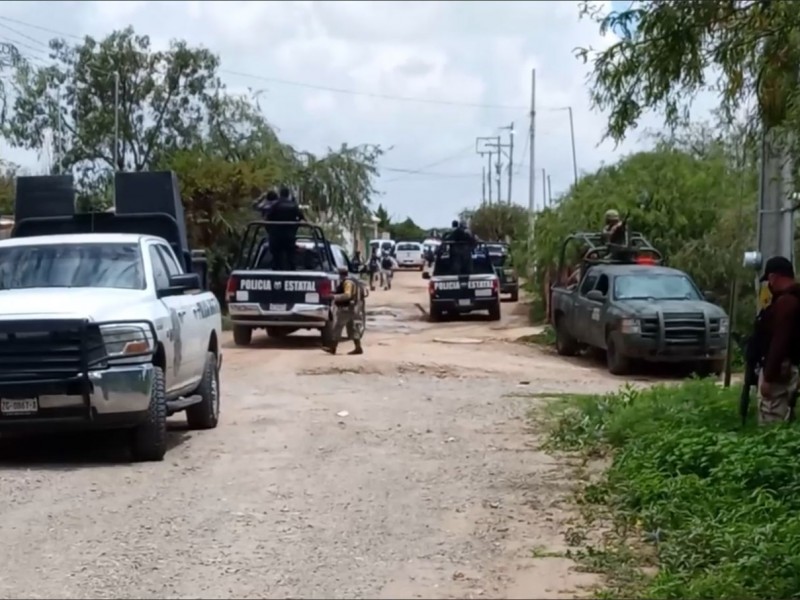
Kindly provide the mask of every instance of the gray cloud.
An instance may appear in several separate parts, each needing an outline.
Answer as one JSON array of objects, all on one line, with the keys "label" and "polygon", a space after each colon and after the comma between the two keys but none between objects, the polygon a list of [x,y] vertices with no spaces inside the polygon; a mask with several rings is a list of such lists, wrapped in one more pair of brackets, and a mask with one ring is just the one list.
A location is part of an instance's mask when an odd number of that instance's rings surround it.
[{"label": "gray cloud", "polygon": [[[613,159],[616,153],[636,149],[636,139],[616,151],[609,143],[599,144],[604,118],[590,111],[585,81],[586,67],[573,57],[574,47],[608,45],[591,22],[579,21],[577,2],[145,2],[5,2],[0,6],[0,15],[75,35],[101,35],[130,24],[162,46],[176,36],[206,46],[221,55],[226,83],[233,89],[263,89],[262,105],[266,115],[289,143],[316,153],[343,143],[369,142],[393,147],[382,160],[383,171],[378,186],[384,194],[380,199],[397,218],[408,216],[428,226],[447,222],[461,209],[480,200],[482,160],[474,153],[474,137],[493,134],[513,120],[516,130],[514,201],[527,205],[529,147],[527,140],[531,68],[537,69],[536,167],[548,169],[554,193],[567,189],[573,178],[567,113],[559,108],[570,105],[574,110],[579,168],[587,171]],[[52,35],[40,30],[6,23],[44,44]],[[5,149],[3,154],[34,167],[37,157]],[[3,29],[0,39],[23,41],[35,48],[37,44]],[[440,103],[411,102],[389,96],[444,101]],[[536,196],[541,203],[541,184],[537,171]]]}]

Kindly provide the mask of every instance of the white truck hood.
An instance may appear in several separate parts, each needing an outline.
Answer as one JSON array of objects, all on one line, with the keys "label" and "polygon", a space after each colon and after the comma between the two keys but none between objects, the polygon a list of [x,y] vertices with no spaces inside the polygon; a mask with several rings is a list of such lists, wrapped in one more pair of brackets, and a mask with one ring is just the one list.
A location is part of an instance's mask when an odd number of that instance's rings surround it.
[{"label": "white truck hood", "polygon": [[10,320],[24,318],[61,318],[59,317],[89,318],[95,321],[102,321],[128,318],[129,309],[140,306],[147,293],[143,290],[129,290],[109,288],[28,288],[26,289],[0,290],[0,320]]}]

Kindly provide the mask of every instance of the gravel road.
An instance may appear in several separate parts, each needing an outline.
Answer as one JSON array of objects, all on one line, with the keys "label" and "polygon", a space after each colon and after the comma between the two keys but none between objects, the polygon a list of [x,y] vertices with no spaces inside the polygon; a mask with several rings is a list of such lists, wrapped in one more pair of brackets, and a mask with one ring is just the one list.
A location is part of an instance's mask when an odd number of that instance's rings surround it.
[{"label": "gravel road", "polygon": [[426,305],[426,282],[415,272],[397,274],[393,290],[372,293],[365,356],[327,355],[318,348],[317,338],[298,334],[282,340],[269,340],[260,332],[249,349],[225,347],[222,418],[217,430],[188,433],[177,416],[171,434],[172,447],[164,463],[130,465],[120,460],[122,450],[112,435],[6,441],[0,447],[0,598],[571,598],[593,581],[562,558],[533,558],[533,548],[563,549],[564,497],[570,486],[566,467],[537,449],[537,433],[528,431],[525,417],[533,392],[606,391],[622,383],[588,361],[569,361],[511,341],[533,331],[524,325],[524,304],[505,304],[500,324],[476,319],[433,325],[423,322],[415,303]]}]

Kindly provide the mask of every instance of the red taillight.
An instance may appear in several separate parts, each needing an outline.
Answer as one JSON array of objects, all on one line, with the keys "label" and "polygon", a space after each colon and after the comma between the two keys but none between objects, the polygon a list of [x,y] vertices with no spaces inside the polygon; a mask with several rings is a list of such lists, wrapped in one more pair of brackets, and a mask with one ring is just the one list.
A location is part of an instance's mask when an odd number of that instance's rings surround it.
[{"label": "red taillight", "polygon": [[435,293],[435,288],[434,283],[433,281],[429,281],[428,288],[429,293],[432,297]]},{"label": "red taillight", "polygon": [[231,276],[227,282],[225,295],[226,297],[226,301],[230,302],[234,297],[236,290],[238,282],[235,277]]},{"label": "red taillight", "polygon": [[497,293],[499,289],[499,279],[495,277],[492,281],[492,289],[494,293]]},{"label": "red taillight", "polygon": [[323,279],[318,281],[316,286],[318,294],[322,298],[328,297],[332,295],[332,282],[328,279]]}]

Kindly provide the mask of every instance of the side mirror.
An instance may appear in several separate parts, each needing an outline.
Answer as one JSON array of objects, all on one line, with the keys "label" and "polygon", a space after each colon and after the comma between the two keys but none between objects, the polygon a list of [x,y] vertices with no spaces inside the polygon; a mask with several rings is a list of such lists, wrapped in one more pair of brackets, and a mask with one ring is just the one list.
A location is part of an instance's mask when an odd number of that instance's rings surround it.
[{"label": "side mirror", "polygon": [[705,300],[711,303],[715,303],[717,302],[717,298],[716,294],[712,291],[704,291],[703,294]]},{"label": "side mirror", "polygon": [[603,293],[598,290],[591,290],[586,294],[587,299],[594,301],[603,302],[605,301],[606,297]]},{"label": "side mirror", "polygon": [[183,273],[185,274],[174,275],[169,277],[169,286],[158,291],[158,296],[162,297],[178,295],[182,295],[188,291],[196,291],[202,289],[200,276],[196,273]]}]

